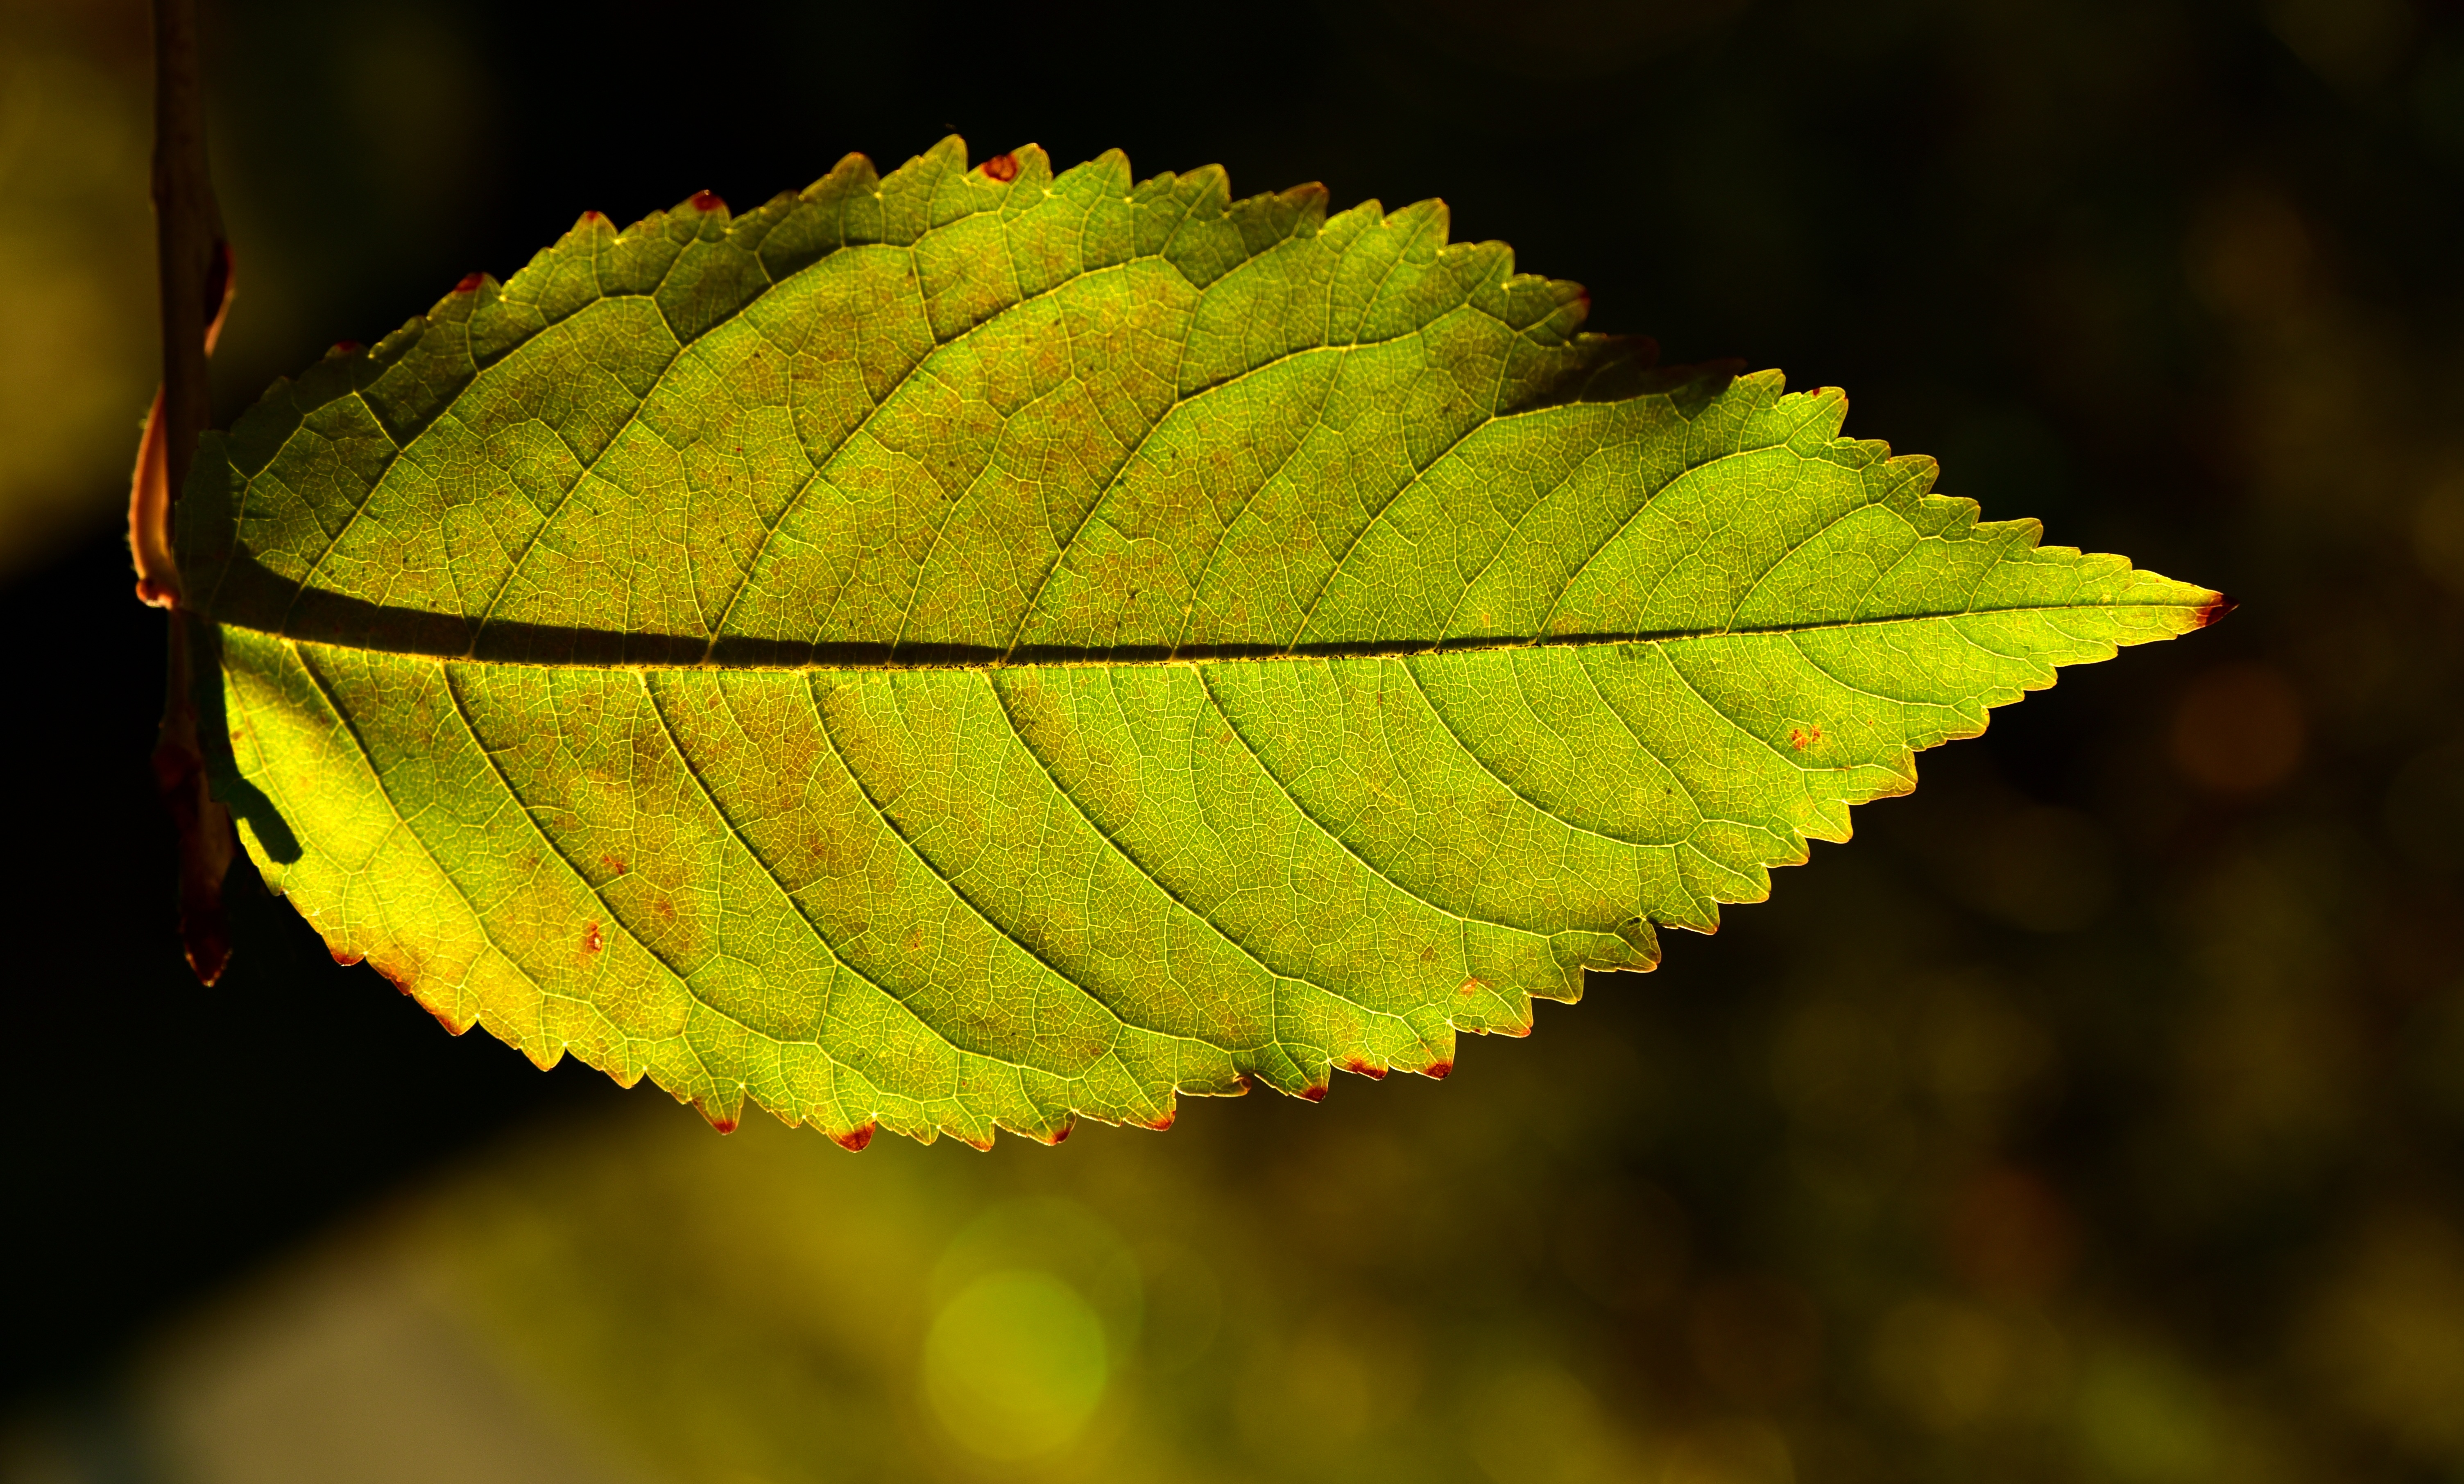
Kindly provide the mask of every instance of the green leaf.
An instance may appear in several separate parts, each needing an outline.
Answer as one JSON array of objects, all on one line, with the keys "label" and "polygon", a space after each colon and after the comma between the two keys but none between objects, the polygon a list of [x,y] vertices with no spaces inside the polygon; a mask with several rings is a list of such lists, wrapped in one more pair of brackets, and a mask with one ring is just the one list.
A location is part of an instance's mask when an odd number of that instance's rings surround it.
[{"label": "green leaf", "polygon": [[1532,996],[1575,999],[1586,971],[1651,968],[1661,927],[1707,930],[1816,840],[1846,839],[1850,805],[1913,787],[1912,751],[1981,731],[1988,711],[2077,664],[2199,625],[2221,600],[1928,493],[1934,465],[1838,436],[1845,398],[1711,366],[1655,370],[1649,342],[1579,334],[1589,299],[1575,285],[1516,274],[1502,244],[1448,244],[1442,205],[1326,213],[1316,186],[1234,203],[1218,169],[1134,183],[1117,152],[1057,176],[1033,147],[969,168],[955,138],[882,179],[863,158],[738,218],[706,195],[620,233],[592,213],[506,285],[476,278],[368,352],[340,351],[207,444],[181,507],[184,580],[219,648],[231,800],[252,857],[346,960],[364,956],[457,1032],[476,1022],[548,1065],[569,1051],[628,1083],[646,1075],[730,1128],[745,1098],[854,1145],[874,1127],[988,1143],[999,1126],[1057,1140],[1079,1115],[1164,1126],[1179,1093],[1324,1092],[1331,1070],[1446,1072],[1458,1031],[1525,1033]]}]

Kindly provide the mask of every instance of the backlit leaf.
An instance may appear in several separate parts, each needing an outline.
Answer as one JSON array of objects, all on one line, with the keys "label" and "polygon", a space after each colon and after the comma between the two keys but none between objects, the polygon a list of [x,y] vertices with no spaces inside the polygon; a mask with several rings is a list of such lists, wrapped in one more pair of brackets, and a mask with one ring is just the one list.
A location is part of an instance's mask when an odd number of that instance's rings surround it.
[{"label": "backlit leaf", "polygon": [[1134,182],[1118,153],[1055,176],[1032,147],[970,169],[955,139],[885,177],[853,156],[810,188],[738,217],[706,195],[622,232],[592,213],[507,284],[475,278],[370,351],[335,354],[206,444],[181,506],[180,556],[189,598],[220,660],[228,797],[253,858],[344,958],[365,957],[457,1031],[478,1022],[546,1065],[570,1051],[627,1082],[646,1075],[731,1127],[744,1099],[857,1144],[875,1126],[988,1143],[999,1126],[1055,1140],[1081,1115],[1163,1126],[1177,1096],[1266,1084],[1314,1099],[1334,1070],[1445,1072],[1460,1031],[1524,1033],[1533,996],[1574,999],[1587,971],[1651,968],[1660,928],[1707,929],[1817,840],[1846,839],[1850,805],[1913,787],[1912,751],[1980,731],[1988,712],[2076,664],[2199,625],[2222,600],[1929,493],[1933,463],[1838,436],[1846,399],[1718,367],[1654,368],[1648,342],[1581,334],[1589,299],[1573,284],[1517,275],[1502,244],[1448,244],[1442,205],[1326,213],[1317,186],[1233,202],[1220,170]]}]

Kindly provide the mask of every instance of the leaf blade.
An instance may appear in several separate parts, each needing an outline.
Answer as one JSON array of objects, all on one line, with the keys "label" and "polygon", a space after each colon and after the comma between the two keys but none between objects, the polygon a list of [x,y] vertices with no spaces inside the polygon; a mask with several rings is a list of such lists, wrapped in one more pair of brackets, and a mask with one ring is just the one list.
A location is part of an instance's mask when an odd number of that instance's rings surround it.
[{"label": "leaf blade", "polygon": [[1058,1139],[1077,1115],[1162,1125],[1177,1094],[1269,1085],[1318,1097],[1332,1068],[1446,1070],[1458,1030],[1524,1032],[1532,996],[1574,999],[1587,969],[1651,968],[1659,926],[1707,929],[1816,839],[1846,839],[1851,805],[1914,786],[1913,751],[1982,730],[1987,709],[2052,682],[2055,667],[2196,627],[2215,595],[2060,547],[1930,491],[1932,463],[1838,437],[1846,399],[1714,369],[1650,370],[1645,345],[1576,334],[1586,302],[1573,286],[1519,276],[1496,244],[1445,245],[1441,207],[1325,213],[1313,189],[1230,204],[1219,171],[1130,185],[1118,155],[1055,177],[1030,148],[1007,184],[968,172],[954,141],[877,183],[857,164],[742,219],[688,207],[618,235],[589,217],[510,284],[458,294],[372,355],[279,388],[201,464],[182,558],[211,578],[239,771],[271,805],[242,830],[260,865],[345,955],[367,956],[457,1030],[479,1022],[544,1063],[571,1051],[628,1082],[646,1075],[732,1127],[744,1098],[853,1142],[874,1126],[988,1142],[997,1126]]}]

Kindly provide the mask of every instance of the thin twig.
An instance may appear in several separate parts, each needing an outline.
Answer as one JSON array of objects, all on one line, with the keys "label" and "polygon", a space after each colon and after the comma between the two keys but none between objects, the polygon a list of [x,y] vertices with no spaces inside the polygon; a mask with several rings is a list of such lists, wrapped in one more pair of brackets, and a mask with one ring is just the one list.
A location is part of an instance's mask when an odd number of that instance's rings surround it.
[{"label": "thin twig", "polygon": [[130,541],[140,600],[170,610],[165,714],[153,761],[158,785],[179,829],[181,843],[181,928],[188,961],[204,984],[212,985],[228,960],[229,943],[220,890],[237,845],[228,811],[212,797],[193,701],[196,619],[181,611],[182,593],[172,538],[172,508],[210,413],[207,362],[234,290],[231,260],[213,194],[206,151],[195,0],[154,0],[156,130],[151,186],[156,217],[164,377],[141,446],[131,492]]}]

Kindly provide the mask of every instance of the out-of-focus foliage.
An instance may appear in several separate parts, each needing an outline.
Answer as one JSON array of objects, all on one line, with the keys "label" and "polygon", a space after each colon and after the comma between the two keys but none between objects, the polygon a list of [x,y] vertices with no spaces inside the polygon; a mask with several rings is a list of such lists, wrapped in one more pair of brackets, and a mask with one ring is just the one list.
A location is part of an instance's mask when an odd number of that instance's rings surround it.
[{"label": "out-of-focus foliage", "polygon": [[0,8],[0,573],[13,574],[58,543],[65,528],[108,510],[108,483],[96,480],[97,469],[130,460],[151,388],[154,334],[151,220],[145,197],[150,137],[145,97],[113,42],[72,8],[11,0]]},{"label": "out-of-focus foliage", "polygon": [[[143,5],[69,0],[0,0],[0,578],[16,576],[86,534],[124,516],[128,469],[159,369],[153,222],[149,202],[151,115],[148,22]],[[291,258],[282,232],[262,227],[252,172],[228,170],[222,205],[228,225],[253,251],[239,268],[250,312],[224,343],[224,362],[259,379],[273,372],[268,359],[292,357],[293,305],[321,278]],[[219,146],[224,99],[215,98],[209,142]]]},{"label": "out-of-focus foliage", "polygon": [[[1088,1129],[1058,1159],[983,1160],[958,1149],[879,1146],[860,1161],[765,1125],[721,1150],[695,1128],[631,1119],[595,1133],[544,1141],[429,1207],[423,1240],[468,1313],[539,1373],[582,1396],[661,1470],[683,1479],[968,1478],[998,1463],[1054,1478],[1570,1479],[1628,1477],[1691,1451],[1757,1467],[1740,1478],[1786,1478],[1788,1446],[1771,1411],[1803,1403],[1819,1383],[1821,1322],[1805,1292],[1772,1272],[1720,1272],[1691,1321],[1685,1304],[1699,1263],[1682,1210],[1659,1188],[1568,1161],[1541,1126],[1498,1104],[1545,1083],[1489,1079],[1471,1121],[1419,1085],[1346,1101],[1395,1105],[1366,1117],[1273,1121],[1272,1154],[1260,1148],[1261,1121],[1193,1117],[1194,1139]],[[1673,1357],[1633,1352],[1628,1336],[1672,1318],[1698,1330]],[[1692,1350],[1713,1358],[1724,1400],[1693,1397]],[[1584,1073],[1634,1072],[1630,1051],[1593,1044]],[[1637,1111],[1628,1092],[1579,1098],[1584,1116]]]},{"label": "out-of-focus foliage", "polygon": [[[1465,236],[1502,234],[1686,359],[1737,353],[1856,389],[1858,420],[1944,457],[1943,491],[2226,588],[2243,608],[2202,639],[2078,677],[1928,765],[1917,795],[1864,811],[1857,841],[1648,977],[1604,983],[1515,1045],[1474,1044],[1448,1084],[1199,1104],[1167,1139],[1090,1127],[1057,1150],[875,1147],[857,1159],[759,1126],[719,1141],[660,1108],[539,1136],[427,1197],[409,1227],[454,1307],[520,1374],[682,1477],[790,1479],[876,1460],[884,1474],[1012,1476],[1165,1458],[1265,1478],[1375,1474],[1386,1449],[1441,1478],[1570,1478],[1603,1461],[1645,1479],[2434,1480],[2464,1472],[2464,33],[2451,9],[2394,1],[1749,0],[1696,24],[1597,26],[1575,89],[1477,7],[1356,7],[1247,20],[1218,11],[1211,69],[1138,70],[1161,11],[1020,27],[876,8],[824,23],[785,7],[728,61],[812,123],[797,149],[912,152],[953,124],[979,137],[1228,164],[1241,180],[1325,176],[1343,196],[1449,194]],[[473,11],[330,3],[231,11],[232,78],[229,192],[272,202],[267,247],[332,273],[352,240],[383,247],[384,303],[514,262],[584,205],[626,217],[701,184],[759,193],[789,167],[705,177],[740,157],[664,105],[586,160],[552,147],[583,105],[609,131],[674,80],[624,50],[667,24],[648,10],[552,29],[576,55],[554,76]],[[1102,1393],[1073,1436],[1024,1463],[983,1459],[944,1424],[925,1364],[942,1308],[979,1278],[1032,1270],[1069,1287],[1103,1337]],[[402,33],[401,62],[463,86],[462,154],[417,195],[354,121],[363,36]],[[1138,1319],[1121,1332],[1122,1280],[1030,1249],[937,1279],[945,1253],[985,1212],[1023,1210],[1096,1224],[1132,1255]],[[325,283],[305,338],[262,366],[268,374],[394,318]],[[1107,79],[1077,136],[1047,120],[1074,96],[1034,81],[1062,49]],[[1209,133],[1184,105],[1202,75],[1235,77],[1258,109]],[[1216,1322],[1167,1326],[1160,1296],[1193,1269],[1212,1277]],[[913,104],[953,40],[982,62],[961,98]],[[1584,183],[1641,161],[1661,187],[1610,204]],[[742,1298],[762,1269],[802,1275],[803,1308]],[[826,97],[792,85],[819,55],[864,55]],[[494,211],[511,223],[492,256],[448,228]],[[1513,12],[1577,30],[1608,11],[1567,0]],[[202,1106],[216,1074],[149,1087]],[[658,151],[676,178],[626,197]],[[1532,1088],[1580,1092],[1536,1124]]]}]

